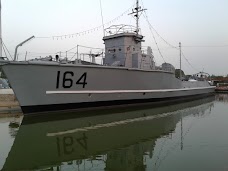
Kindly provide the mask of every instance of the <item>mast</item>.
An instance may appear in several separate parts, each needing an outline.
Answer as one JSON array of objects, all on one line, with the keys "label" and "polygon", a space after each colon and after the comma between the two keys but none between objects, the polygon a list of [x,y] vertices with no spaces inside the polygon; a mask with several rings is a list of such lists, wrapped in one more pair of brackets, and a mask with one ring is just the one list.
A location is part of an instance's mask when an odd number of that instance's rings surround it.
[{"label": "mast", "polygon": [[133,12],[128,15],[133,15],[135,17],[136,21],[136,31],[135,31],[138,36],[139,33],[139,21],[140,15],[141,13],[139,12],[142,12],[146,10],[147,9],[141,9],[141,6],[139,6],[139,0],[136,0],[136,8],[135,8],[131,11]]},{"label": "mast", "polygon": [[102,20],[103,32],[103,36],[105,36],[105,30],[104,25],[103,12],[101,0],[100,0],[100,4],[101,16]]},{"label": "mast", "polygon": [[0,1],[0,57],[2,57],[2,29],[1,16],[1,0]]},{"label": "mast", "polygon": [[138,36],[139,30],[139,1],[137,0],[136,3],[136,33]]},{"label": "mast", "polygon": [[180,53],[180,80],[182,76],[182,69],[181,71],[182,67],[181,64],[182,64],[181,60],[182,56],[181,55],[182,55],[181,46],[181,42],[179,42]]}]

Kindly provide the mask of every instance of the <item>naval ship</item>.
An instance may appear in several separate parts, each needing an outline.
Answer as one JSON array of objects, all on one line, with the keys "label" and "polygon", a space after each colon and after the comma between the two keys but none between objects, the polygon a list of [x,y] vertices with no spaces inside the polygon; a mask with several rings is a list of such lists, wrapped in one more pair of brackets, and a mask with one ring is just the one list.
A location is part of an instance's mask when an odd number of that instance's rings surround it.
[{"label": "naval ship", "polygon": [[99,65],[83,61],[78,58],[74,61],[60,60],[58,56],[54,59],[47,60],[39,59],[24,61],[17,61],[16,56],[17,48],[23,44],[18,45],[15,51],[15,57],[13,61],[5,60],[2,59],[0,62],[4,71],[17,98],[24,114],[31,114],[43,112],[57,111],[101,108],[113,106],[121,106],[137,104],[150,103],[156,104],[171,101],[181,101],[186,98],[198,96],[204,96],[214,92],[214,88],[206,81],[201,79],[192,81],[184,81],[180,75],[180,79],[175,77],[175,69],[173,65],[168,63],[164,63],[159,67],[155,66],[154,57],[150,46],[144,52],[142,48],[143,36],[140,34],[139,21],[140,12],[143,11],[137,0],[136,5],[132,13],[136,19],[136,26],[116,25],[108,28],[104,37],[105,50],[103,60],[103,64]]}]

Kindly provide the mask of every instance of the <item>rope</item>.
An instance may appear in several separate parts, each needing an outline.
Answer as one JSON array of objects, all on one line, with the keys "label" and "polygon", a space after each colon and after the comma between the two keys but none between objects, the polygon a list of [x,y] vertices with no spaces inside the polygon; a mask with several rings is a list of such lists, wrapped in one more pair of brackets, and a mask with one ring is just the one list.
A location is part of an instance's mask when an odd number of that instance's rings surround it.
[{"label": "rope", "polygon": [[[13,59],[9,51],[3,41],[2,39],[3,48],[4,46],[9,55],[11,59],[12,61]],[[7,55],[6,54],[6,56],[7,56]]]},{"label": "rope", "polygon": [[[144,17],[145,17],[147,22],[148,22],[150,29],[152,28],[158,36],[159,37],[169,46],[173,48],[178,49],[178,47],[171,44],[162,37],[156,30],[149,21],[148,16],[146,12],[147,11],[144,11],[145,15]],[[143,1],[144,0],[140,0],[142,1],[142,5],[144,9]]]},{"label": "rope", "polygon": [[133,5],[121,14],[112,20],[109,21],[101,25],[90,29],[75,33],[70,34],[58,35],[48,36],[44,37],[40,36],[42,37],[37,37],[35,38],[42,39],[48,39],[52,38],[53,40],[55,39],[59,40],[58,39],[68,38],[66,37],[70,38],[76,36],[82,36],[89,33],[93,32],[101,28],[104,28],[105,25],[110,25],[111,23],[116,21],[117,20],[118,20],[130,11],[134,5]]},{"label": "rope", "polygon": [[[160,55],[165,63],[166,63],[166,62],[163,55],[162,54],[159,47],[155,37],[151,28],[149,27],[150,30],[156,45]],[[143,14],[143,15],[145,18],[147,17]],[[146,19],[148,22],[148,23],[150,22]]]},{"label": "rope", "polygon": [[201,72],[199,70],[194,67],[193,66],[185,56],[183,52],[183,50],[181,53],[184,58],[192,69],[198,72]]}]

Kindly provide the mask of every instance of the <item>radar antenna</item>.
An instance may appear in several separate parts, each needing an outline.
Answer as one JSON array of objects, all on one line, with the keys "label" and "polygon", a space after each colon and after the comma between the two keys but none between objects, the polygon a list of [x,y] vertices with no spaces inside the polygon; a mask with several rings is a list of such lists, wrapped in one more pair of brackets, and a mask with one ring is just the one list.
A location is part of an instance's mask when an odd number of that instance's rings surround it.
[{"label": "radar antenna", "polygon": [[133,16],[136,20],[136,31],[135,31],[138,36],[139,33],[139,20],[141,14],[143,14],[141,13],[147,9],[142,9],[140,5],[139,7],[139,2],[140,1],[136,0],[136,6],[133,10],[132,8],[132,13],[128,14],[130,15],[134,15]]}]

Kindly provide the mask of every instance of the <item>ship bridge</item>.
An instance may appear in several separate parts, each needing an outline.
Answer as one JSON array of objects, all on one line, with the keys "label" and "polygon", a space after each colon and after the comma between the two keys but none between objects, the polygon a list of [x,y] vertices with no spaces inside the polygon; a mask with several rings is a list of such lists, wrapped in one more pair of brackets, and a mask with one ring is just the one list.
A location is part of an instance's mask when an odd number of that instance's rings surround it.
[{"label": "ship bridge", "polygon": [[104,40],[105,48],[105,56],[104,63],[105,65],[114,66],[123,66],[129,68],[151,69],[153,69],[152,64],[153,63],[148,64],[149,61],[151,61],[151,54],[148,55],[150,56],[144,55],[142,53],[142,47],[141,43],[144,42],[143,37],[142,35],[138,34],[137,28],[133,26],[127,25],[114,25],[104,30],[105,31],[105,35],[103,39]]}]

